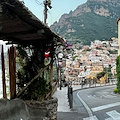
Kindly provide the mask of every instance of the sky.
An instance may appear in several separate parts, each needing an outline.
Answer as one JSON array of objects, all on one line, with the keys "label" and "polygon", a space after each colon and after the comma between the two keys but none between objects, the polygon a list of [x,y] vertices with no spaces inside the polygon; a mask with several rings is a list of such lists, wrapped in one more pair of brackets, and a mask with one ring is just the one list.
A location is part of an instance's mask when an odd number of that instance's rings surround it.
[{"label": "sky", "polygon": [[[62,14],[63,15],[64,13],[68,13],[72,10],[73,12],[77,7],[78,6],[85,3],[86,2],[88,1],[86,0],[51,0],[51,3],[52,9],[49,9],[48,7],[48,16],[47,20],[48,26],[49,26],[54,23],[54,22],[59,20]],[[45,0],[21,0],[19,1],[24,1],[26,7],[28,7],[31,12],[42,21],[44,21],[44,15],[43,10],[44,12],[44,6],[43,1]]]}]

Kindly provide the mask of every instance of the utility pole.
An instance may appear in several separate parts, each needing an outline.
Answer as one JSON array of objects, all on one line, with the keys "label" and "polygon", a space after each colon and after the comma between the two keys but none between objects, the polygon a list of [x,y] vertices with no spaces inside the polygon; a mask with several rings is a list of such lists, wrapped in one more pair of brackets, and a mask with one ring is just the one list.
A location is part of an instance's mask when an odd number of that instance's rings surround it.
[{"label": "utility pole", "polygon": [[46,24],[47,18],[47,10],[48,12],[47,6],[51,9],[52,8],[51,4],[51,0],[44,0],[43,4],[44,2],[44,24]]}]

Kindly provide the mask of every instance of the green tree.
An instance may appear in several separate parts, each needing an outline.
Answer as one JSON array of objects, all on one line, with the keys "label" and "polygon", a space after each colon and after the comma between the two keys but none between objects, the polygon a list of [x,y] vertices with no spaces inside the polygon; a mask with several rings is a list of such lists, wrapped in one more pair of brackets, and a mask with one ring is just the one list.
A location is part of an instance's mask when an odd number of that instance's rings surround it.
[{"label": "green tree", "polygon": [[116,66],[117,78],[117,87],[119,94],[120,92],[120,56],[118,56],[116,60]]},{"label": "green tree", "polygon": [[96,77],[98,78],[96,79],[100,79],[102,76],[103,78],[106,73],[107,72],[103,71],[99,73],[98,73]]}]

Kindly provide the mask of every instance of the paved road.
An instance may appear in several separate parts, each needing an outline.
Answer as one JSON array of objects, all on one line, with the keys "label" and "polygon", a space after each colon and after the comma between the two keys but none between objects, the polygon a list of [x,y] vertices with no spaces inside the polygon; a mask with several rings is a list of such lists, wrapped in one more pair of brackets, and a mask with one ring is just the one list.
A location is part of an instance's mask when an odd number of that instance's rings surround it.
[{"label": "paved road", "polygon": [[83,118],[83,120],[120,120],[120,95],[116,94],[113,93],[113,91],[116,86],[114,84],[113,86],[109,86],[101,87],[86,89],[74,92],[74,100],[77,107],[78,113],[87,114],[87,117]]}]

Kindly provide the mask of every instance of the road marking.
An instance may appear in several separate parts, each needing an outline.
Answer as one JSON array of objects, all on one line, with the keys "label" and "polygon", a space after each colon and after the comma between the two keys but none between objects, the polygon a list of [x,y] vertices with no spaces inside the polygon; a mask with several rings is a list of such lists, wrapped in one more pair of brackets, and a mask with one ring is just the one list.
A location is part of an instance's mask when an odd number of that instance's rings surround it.
[{"label": "road marking", "polygon": [[91,108],[93,112],[99,111],[105,109],[113,107],[120,105],[120,102],[116,102],[118,103],[114,103],[105,105],[92,108]]},{"label": "road marking", "polygon": [[88,95],[88,98],[98,98],[96,97],[103,98],[116,98],[118,96],[110,95],[99,95],[101,96],[95,95]]},{"label": "road marking", "polygon": [[88,106],[82,99],[79,95],[80,91],[77,93],[77,96],[82,103],[86,109],[89,115],[90,118],[91,116],[92,118],[93,114],[91,110]]},{"label": "road marking", "polygon": [[110,116],[113,120],[120,120],[120,113],[119,113],[115,110],[111,111],[105,113]]},{"label": "road marking", "polygon": [[88,98],[95,98],[95,96],[89,95],[88,94]]},{"label": "road marking", "polygon": [[[109,118],[104,119],[106,120],[120,120],[120,113],[115,110],[111,111],[105,113],[111,117]],[[90,117],[84,118],[82,119],[84,120],[99,120],[95,115]]]},{"label": "road marking", "polygon": [[103,98],[115,98],[117,96],[111,95],[102,95]]},{"label": "road marking", "polygon": [[104,120],[114,120],[111,118],[107,118]]},{"label": "road marking", "polygon": [[95,116],[90,116],[92,117],[84,118],[82,119],[84,120],[97,120],[99,119]]}]

